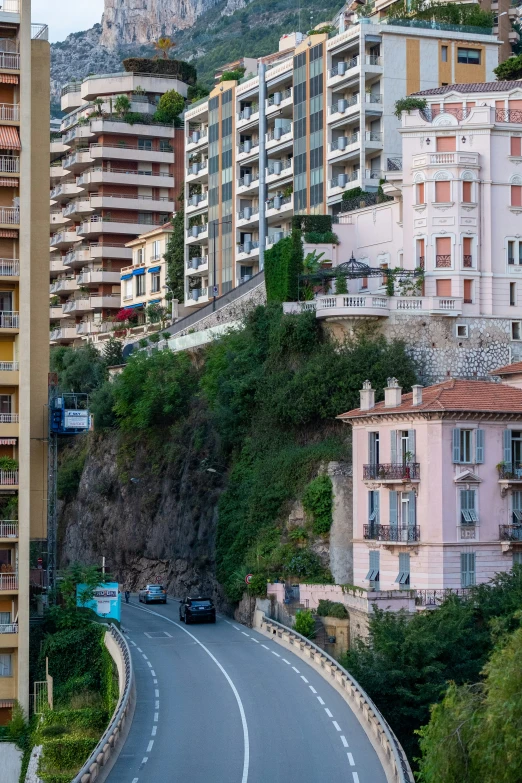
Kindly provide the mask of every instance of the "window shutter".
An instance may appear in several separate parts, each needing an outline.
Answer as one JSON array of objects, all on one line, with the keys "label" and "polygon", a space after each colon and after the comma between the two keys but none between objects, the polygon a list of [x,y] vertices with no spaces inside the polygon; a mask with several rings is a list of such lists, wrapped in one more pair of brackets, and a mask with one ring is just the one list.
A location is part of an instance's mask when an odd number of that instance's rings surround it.
[{"label": "window shutter", "polygon": [[461,563],[461,587],[468,587],[468,580],[469,576],[468,571],[468,557],[467,553],[461,553],[460,557]]},{"label": "window shutter", "polygon": [[504,451],[503,461],[508,464],[512,463],[511,462],[512,456],[512,430],[504,430],[503,437],[503,453]]},{"label": "window shutter", "polygon": [[453,463],[460,463],[460,429],[453,429]]},{"label": "window shutter", "polygon": [[416,524],[416,496],[414,492],[409,492],[408,521],[409,527],[414,527]]},{"label": "window shutter", "polygon": [[380,495],[379,491],[374,491],[374,502],[375,520],[375,524],[380,524]]},{"label": "window shutter", "polygon": [[397,431],[392,430],[390,433],[391,441],[391,463],[396,465],[397,461]]},{"label": "window shutter", "polygon": [[410,451],[412,455],[411,462],[415,462],[415,430],[408,430],[408,451]]},{"label": "window shutter", "polygon": [[398,510],[397,506],[398,500],[398,491],[389,491],[389,522],[390,526],[397,527],[398,521]]},{"label": "window shutter", "polygon": [[368,521],[372,523],[373,505],[373,493],[370,489],[370,491],[368,491]]},{"label": "window shutter", "polygon": [[468,562],[469,584],[470,586],[476,584],[476,575],[475,571],[476,555],[475,553],[468,553]]},{"label": "window shutter", "polygon": [[485,431],[481,429],[477,429],[475,433],[475,443],[476,447],[475,462],[476,464],[480,464],[484,463],[484,453],[485,435]]},{"label": "window shutter", "polygon": [[375,437],[373,431],[368,434],[368,458],[369,464],[374,465],[376,461],[375,456],[376,458],[375,451]]},{"label": "window shutter", "polygon": [[512,505],[513,511],[522,511],[522,491],[514,491],[512,494]]}]

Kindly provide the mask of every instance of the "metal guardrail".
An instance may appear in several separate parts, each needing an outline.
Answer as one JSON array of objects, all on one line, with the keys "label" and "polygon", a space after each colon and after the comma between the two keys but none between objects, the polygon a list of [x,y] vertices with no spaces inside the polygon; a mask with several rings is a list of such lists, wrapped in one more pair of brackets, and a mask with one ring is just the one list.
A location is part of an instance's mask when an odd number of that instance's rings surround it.
[{"label": "metal guardrail", "polygon": [[100,767],[106,764],[112,753],[125,723],[130,705],[130,700],[134,679],[134,675],[130,650],[126,640],[123,635],[112,623],[108,629],[121,651],[125,665],[125,680],[123,692],[108,727],[91,755],[74,778],[72,783],[90,783],[98,778]]},{"label": "metal guardrail", "polygon": [[302,635],[282,624],[263,615],[263,621],[266,626],[267,631],[273,635],[282,636],[283,633],[288,634],[288,643],[293,646],[297,646],[303,651],[306,647],[310,654],[310,660],[323,669],[330,667],[330,674],[343,689],[350,692],[349,697],[359,708],[361,714],[359,716],[361,723],[365,720],[369,723],[373,723],[372,732],[379,743],[393,768],[392,770],[396,783],[414,783],[414,777],[404,751],[393,731],[373,701],[355,679],[333,657]]}]

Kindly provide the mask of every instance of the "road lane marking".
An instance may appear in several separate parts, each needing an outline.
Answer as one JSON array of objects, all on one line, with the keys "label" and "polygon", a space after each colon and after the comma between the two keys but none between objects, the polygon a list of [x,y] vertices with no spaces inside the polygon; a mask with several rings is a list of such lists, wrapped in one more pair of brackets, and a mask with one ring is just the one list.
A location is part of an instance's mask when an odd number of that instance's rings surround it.
[{"label": "road lane marking", "polygon": [[286,659],[283,658],[282,660],[285,664],[290,665],[291,665],[291,662]]},{"label": "road lane marking", "polygon": [[277,657],[280,658],[281,656],[276,652],[272,650],[271,652]]},{"label": "road lane marking", "polygon": [[144,654],[143,653],[143,658],[146,660],[148,660],[147,656]]},{"label": "road lane marking", "polygon": [[345,736],[343,735],[342,734],[340,738],[342,742],[344,747],[349,747],[349,743],[347,741]]},{"label": "road lane marking", "polygon": [[141,654],[142,652],[141,648],[137,647],[137,649]]},{"label": "road lane marking", "polygon": [[325,702],[323,700],[320,696],[317,696],[317,698],[320,704],[324,706]]},{"label": "road lane marking", "polygon": [[155,712],[154,717],[154,721],[157,722],[159,717],[159,713],[157,712]]},{"label": "road lane marking", "polygon": [[[131,640],[130,639],[130,642],[133,646],[137,646],[135,642]],[[136,779],[135,779],[136,781],[138,780]],[[134,781],[132,782],[134,783]]]},{"label": "road lane marking", "polygon": [[148,758],[149,757],[144,757],[142,760],[141,765],[142,767],[146,762],[147,764]]},{"label": "road lane marking", "polygon": [[147,665],[150,666],[148,667],[152,669],[152,665],[149,660],[148,662],[147,660]]},{"label": "road lane marking", "polygon": [[159,700],[156,700],[155,705],[155,709],[158,710],[159,710]]},{"label": "road lane marking", "polygon": [[136,609],[159,617],[165,621],[174,625],[193,639],[206,653],[213,661],[223,674],[229,685],[233,693],[237,703],[241,719],[243,732],[244,750],[244,759],[241,783],[247,783],[248,779],[250,754],[249,739],[249,734],[245,711],[238,691],[232,680],[222,665],[213,654],[199,639],[180,624],[160,613],[131,604]]},{"label": "road lane marking", "polygon": [[352,772],[353,778],[354,783],[359,783],[359,778],[357,772]]},{"label": "road lane marking", "polygon": [[147,748],[147,753],[150,753],[154,744],[154,740],[150,740],[150,741]]},{"label": "road lane marking", "polygon": [[242,634],[248,637],[250,636],[249,634],[243,631],[242,630]]},{"label": "road lane marking", "polygon": [[253,638],[254,637],[249,637],[251,638],[251,642],[252,641],[259,644],[259,641],[258,640]]},{"label": "road lane marking", "polygon": [[155,689],[155,698],[159,698],[159,690],[157,689]]},{"label": "road lane marking", "polygon": [[263,644],[262,643],[262,647],[267,650],[271,649],[267,646],[268,645]]},{"label": "road lane marking", "polygon": [[355,766],[355,764],[352,753],[348,752],[347,755],[349,762],[351,766]]},{"label": "road lane marking", "polygon": [[157,682],[157,679],[154,679],[153,682],[155,684],[157,684],[158,680]]},{"label": "road lane marking", "polygon": [[337,731],[341,732],[341,728],[337,722],[334,719],[333,724]]},{"label": "road lane marking", "polygon": [[329,718],[333,718],[333,714],[331,712],[328,708],[325,708],[325,711],[327,715]]},{"label": "road lane marking", "polygon": [[133,783],[138,783],[138,778],[134,778],[132,782]]},{"label": "road lane marking", "polygon": [[233,625],[233,628],[239,631],[242,630],[237,626]]},{"label": "road lane marking", "polygon": [[309,687],[312,692],[312,693],[316,694],[317,692],[314,688],[313,686],[309,685]]},{"label": "road lane marking", "polygon": [[309,681],[302,675],[301,674],[301,678],[307,685]]},{"label": "road lane marking", "polygon": [[157,732],[157,726],[153,726],[152,729],[152,733],[151,731],[152,736],[155,736]]},{"label": "road lane marking", "polygon": [[300,671],[294,666],[292,666],[292,668],[296,673],[300,674]]},{"label": "road lane marking", "polygon": [[155,671],[151,669],[151,672],[150,672],[153,677],[156,677]]}]

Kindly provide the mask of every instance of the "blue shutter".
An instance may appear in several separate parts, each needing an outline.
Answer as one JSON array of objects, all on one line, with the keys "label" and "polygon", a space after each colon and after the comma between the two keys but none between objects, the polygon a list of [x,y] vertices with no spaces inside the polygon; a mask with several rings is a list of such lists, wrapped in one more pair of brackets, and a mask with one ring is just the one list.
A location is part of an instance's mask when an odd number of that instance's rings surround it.
[{"label": "blue shutter", "polygon": [[411,452],[412,456],[411,458],[411,462],[415,462],[415,450],[416,452],[415,443],[415,430],[408,430],[408,451]]},{"label": "blue shutter", "polygon": [[397,431],[393,430],[390,432],[391,442],[391,463],[396,465],[397,461]]},{"label": "blue shutter", "polygon": [[397,527],[398,523],[398,510],[397,506],[398,500],[398,491],[389,491],[389,522],[390,526]]},{"label": "blue shutter", "polygon": [[379,491],[374,491],[374,504],[375,518],[375,522],[377,525],[380,524],[380,495]]},{"label": "blue shutter", "polygon": [[512,507],[513,511],[522,511],[522,491],[518,490],[519,491],[513,491],[512,496]]},{"label": "blue shutter", "polygon": [[468,562],[469,584],[470,586],[476,584],[476,553],[468,553]]},{"label": "blue shutter", "polygon": [[460,429],[453,429],[453,463],[460,463]]},{"label": "blue shutter", "polygon": [[409,527],[414,527],[416,524],[416,496],[414,492],[409,492],[408,519],[408,523]]},{"label": "blue shutter", "polygon": [[461,587],[467,587],[475,585],[476,581],[476,557],[475,553],[461,553]]},{"label": "blue shutter", "polygon": [[481,429],[477,429],[475,433],[475,443],[476,447],[475,462],[476,464],[480,464],[484,463],[484,455],[485,435],[485,431]]},{"label": "blue shutter", "polygon": [[503,461],[508,464],[510,464],[512,459],[512,430],[504,430],[503,435]]}]

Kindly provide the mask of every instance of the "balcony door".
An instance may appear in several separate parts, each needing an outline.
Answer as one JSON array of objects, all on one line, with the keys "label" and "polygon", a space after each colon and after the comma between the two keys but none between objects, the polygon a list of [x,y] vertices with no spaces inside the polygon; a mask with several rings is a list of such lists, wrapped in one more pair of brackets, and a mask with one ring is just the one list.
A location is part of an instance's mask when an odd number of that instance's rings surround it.
[{"label": "balcony door", "polygon": [[0,312],[13,312],[13,291],[0,291]]}]

